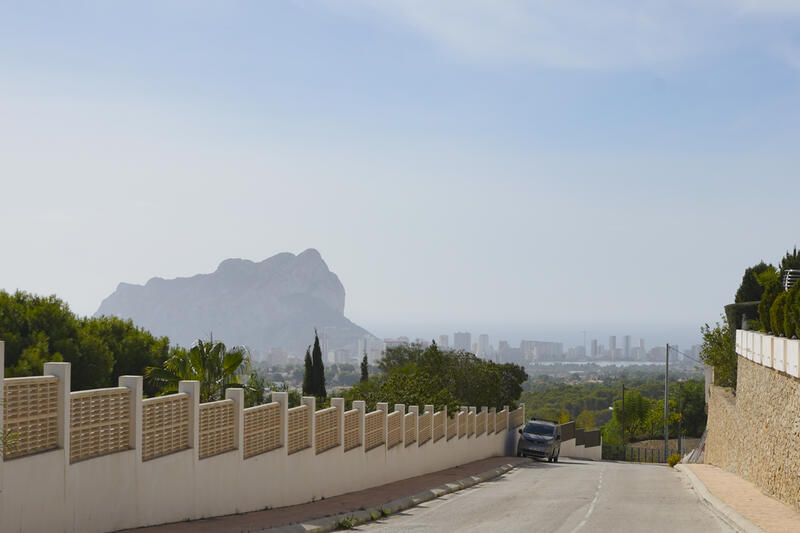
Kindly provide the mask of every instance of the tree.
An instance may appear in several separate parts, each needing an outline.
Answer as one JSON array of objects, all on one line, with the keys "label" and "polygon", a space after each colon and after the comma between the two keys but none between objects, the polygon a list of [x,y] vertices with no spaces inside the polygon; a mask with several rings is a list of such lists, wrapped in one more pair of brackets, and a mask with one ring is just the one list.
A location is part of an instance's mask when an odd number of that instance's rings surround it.
[{"label": "tree", "polygon": [[760,263],[746,269],[743,276],[742,281],[736,293],[734,303],[752,302],[761,300],[764,290],[764,286],[759,283],[756,276],[770,269],[774,270],[774,267],[761,261]]},{"label": "tree", "polygon": [[305,369],[303,376],[303,381],[302,388],[303,394],[309,395],[313,394],[313,387],[312,383],[313,375],[313,364],[310,352],[310,345],[306,351],[304,363]]},{"label": "tree", "polygon": [[369,380],[368,362],[368,358],[366,352],[362,358],[361,365],[361,374],[360,381],[365,382]]},{"label": "tree", "polygon": [[200,382],[200,402],[207,402],[223,399],[225,391],[228,387],[240,384],[242,377],[250,372],[250,359],[246,349],[240,345],[228,350],[223,342],[211,340],[208,342],[198,339],[189,350],[176,350],[164,363],[163,367],[147,367],[145,376],[150,382],[159,387],[163,393],[177,392],[179,380],[196,380]]},{"label": "tree", "polygon": [[312,354],[311,391],[314,396],[322,398],[327,397],[325,385],[325,373],[321,350],[317,332],[315,329],[315,340]]},{"label": "tree", "polygon": [[735,352],[734,340],[725,317],[723,315],[721,325],[718,321],[712,329],[707,323],[701,329],[703,340],[700,353],[700,359],[706,364],[714,367],[716,384],[721,386],[735,388],[737,371],[737,356]]},{"label": "tree", "polygon": [[592,412],[587,410],[583,410],[575,419],[576,427],[585,429],[586,430],[590,430],[594,429],[595,425],[595,417]]}]

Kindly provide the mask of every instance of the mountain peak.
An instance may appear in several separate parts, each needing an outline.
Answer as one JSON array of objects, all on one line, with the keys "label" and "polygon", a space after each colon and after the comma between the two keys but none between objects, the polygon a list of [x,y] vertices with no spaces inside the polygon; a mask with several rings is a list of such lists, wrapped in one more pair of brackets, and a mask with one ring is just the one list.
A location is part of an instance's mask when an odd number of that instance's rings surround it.
[{"label": "mountain peak", "polygon": [[369,333],[348,320],[344,315],[345,290],[338,277],[330,271],[318,250],[310,248],[299,254],[280,253],[257,263],[247,259],[231,258],[223,260],[213,273],[173,279],[152,278],[144,286],[120,282],[116,290],[101,303],[96,315],[114,315],[129,319],[158,335],[166,335],[174,342],[186,346],[214,330],[214,335],[229,344],[243,344],[255,349],[282,348],[292,353],[300,352],[313,340],[314,328],[336,328],[338,340],[329,343],[329,349],[348,348]]}]

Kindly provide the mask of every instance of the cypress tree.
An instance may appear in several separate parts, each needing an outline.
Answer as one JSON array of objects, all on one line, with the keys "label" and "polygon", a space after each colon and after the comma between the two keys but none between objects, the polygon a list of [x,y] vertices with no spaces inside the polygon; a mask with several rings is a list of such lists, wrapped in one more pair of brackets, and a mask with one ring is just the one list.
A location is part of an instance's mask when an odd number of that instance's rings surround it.
[{"label": "cypress tree", "polygon": [[312,355],[312,374],[311,385],[313,394],[318,397],[326,397],[327,395],[325,385],[324,365],[318,335],[315,329],[315,340]]},{"label": "cypress tree", "polygon": [[313,367],[312,360],[310,352],[310,346],[306,349],[305,360],[305,369],[303,378],[302,391],[305,395],[313,394],[312,386],[313,372]]},{"label": "cypress tree", "polygon": [[361,362],[361,377],[359,381],[364,382],[368,381],[369,377],[368,370],[368,361],[367,354],[365,353]]}]

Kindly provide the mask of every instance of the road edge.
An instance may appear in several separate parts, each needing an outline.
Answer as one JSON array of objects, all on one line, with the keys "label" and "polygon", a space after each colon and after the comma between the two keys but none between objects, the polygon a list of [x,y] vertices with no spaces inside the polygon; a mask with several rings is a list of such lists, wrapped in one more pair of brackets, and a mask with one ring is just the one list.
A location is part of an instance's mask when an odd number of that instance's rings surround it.
[{"label": "road edge", "polygon": [[741,533],[768,533],[717,497],[712,493],[691,469],[681,464],[677,464],[674,468],[683,475],[698,495],[703,503],[712,510],[712,512],[724,522],[735,530]]},{"label": "road edge", "polygon": [[341,520],[348,520],[352,527],[371,521],[379,519],[451,493],[456,492],[483,482],[498,478],[527,460],[518,459],[477,475],[471,476],[405,497],[392,500],[380,506],[356,511],[343,513],[314,520],[261,530],[257,533],[325,533],[339,529]]}]

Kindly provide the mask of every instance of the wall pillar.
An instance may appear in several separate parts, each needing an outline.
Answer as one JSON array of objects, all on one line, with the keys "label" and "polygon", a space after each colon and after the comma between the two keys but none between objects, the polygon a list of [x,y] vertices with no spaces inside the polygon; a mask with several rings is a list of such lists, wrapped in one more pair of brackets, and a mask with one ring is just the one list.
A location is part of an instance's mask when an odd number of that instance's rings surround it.
[{"label": "wall pillar", "polygon": [[403,404],[395,404],[394,411],[401,413],[400,422],[401,445],[404,449],[405,446],[405,422],[406,406]]},{"label": "wall pillar", "polygon": [[240,462],[244,460],[244,388],[228,388],[225,392],[225,398],[234,400],[234,447],[237,449]]},{"label": "wall pillar", "polygon": [[383,437],[384,445],[385,449],[388,449],[388,422],[387,418],[388,414],[388,402],[379,402],[376,404],[377,410],[384,411],[383,433]]},{"label": "wall pillar", "polygon": [[310,443],[310,449],[316,451],[315,440],[316,440],[315,429],[316,398],[312,396],[305,396],[301,398],[301,404],[309,407],[310,412],[309,421]]},{"label": "wall pillar", "polygon": [[337,408],[337,420],[338,434],[337,439],[339,443],[339,447],[344,454],[344,423],[345,403],[345,399],[336,397],[331,399],[331,406]]},{"label": "wall pillar", "polygon": [[70,465],[70,402],[71,380],[71,364],[66,362],[49,362],[44,364],[43,374],[56,376],[58,380],[57,425],[57,445],[64,450],[64,465]]},{"label": "wall pillar", "polygon": [[129,411],[129,447],[135,451],[136,463],[139,464],[142,462],[142,424],[143,406],[142,402],[143,396],[143,377],[126,375],[118,377],[118,386],[130,388]]},{"label": "wall pillar", "polygon": [[189,396],[188,403],[188,428],[189,446],[192,450],[193,459],[195,463],[199,461],[199,414],[200,392],[200,382],[196,380],[181,380],[178,385],[179,392],[185,393]]},{"label": "wall pillar", "polygon": [[365,401],[359,400],[354,400],[352,404],[353,409],[359,410],[360,444],[363,451],[365,444],[365,421],[364,419],[366,407]]},{"label": "wall pillar", "polygon": [[414,428],[415,441],[414,442],[417,447],[419,446],[419,406],[415,405],[411,405],[413,406],[408,406],[408,412],[415,414],[413,423],[415,427]]},{"label": "wall pillar", "polygon": [[284,457],[288,456],[288,448],[287,444],[288,434],[288,392],[272,392],[271,397],[272,401],[280,404],[279,410],[280,414],[280,445],[282,449],[282,454]]}]

